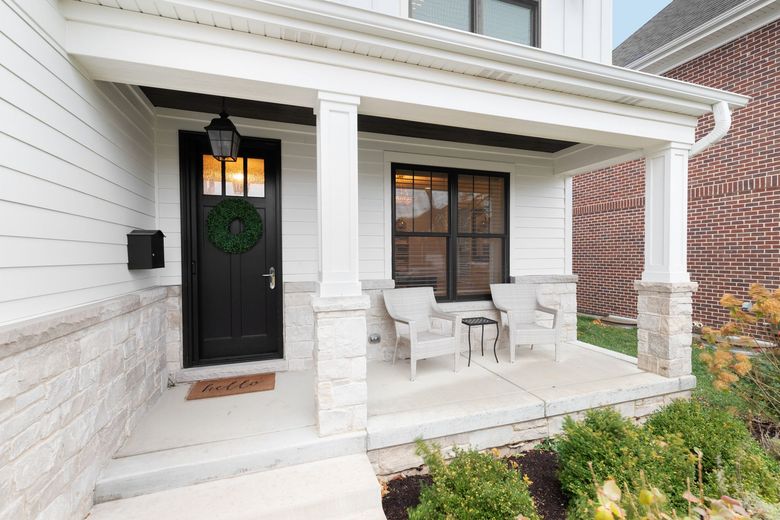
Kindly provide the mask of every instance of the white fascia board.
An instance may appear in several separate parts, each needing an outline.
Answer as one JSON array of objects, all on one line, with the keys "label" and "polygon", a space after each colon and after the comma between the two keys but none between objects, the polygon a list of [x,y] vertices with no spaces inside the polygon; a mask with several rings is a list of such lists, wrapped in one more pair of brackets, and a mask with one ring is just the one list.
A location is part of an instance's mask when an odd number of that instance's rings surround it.
[{"label": "white fascia board", "polygon": [[361,97],[360,113],[495,131],[636,148],[671,140],[692,144],[695,117],[463,75],[401,63],[190,23],[97,7],[91,13],[101,19],[121,15],[121,25],[111,24],[109,19],[67,23],[66,48],[82,62],[95,79],[201,92],[308,106],[313,106],[315,92],[320,90],[340,92]]},{"label": "white fascia board", "polygon": [[[249,21],[274,24],[323,36],[346,39],[367,45],[384,48],[393,53],[419,54],[433,61],[441,60],[467,67],[488,68],[519,79],[524,83],[555,90],[587,90],[590,96],[652,104],[653,108],[698,116],[708,112],[711,105],[724,100],[734,107],[744,106],[749,99],[739,95],[558,54],[527,46],[516,44],[406,18],[397,17],[319,0],[278,0],[273,2],[260,0],[157,0],[162,4],[207,10],[225,16],[239,17]],[[62,4],[67,17],[73,19],[78,6],[84,8],[85,4],[68,0]]]},{"label": "white fascia board", "polygon": [[[536,69],[574,78],[593,81],[602,85],[641,91],[647,94],[667,95],[705,104],[710,106],[720,101],[726,101],[735,108],[746,105],[748,98],[728,92],[652,75],[639,74],[623,68],[559,54],[530,46],[522,45],[408,18],[397,17],[322,0],[220,0],[218,4],[234,6],[255,11],[273,12],[286,17],[308,20],[320,25],[325,24],[370,36],[382,36],[392,41],[414,43],[424,47],[439,49],[454,53],[456,57],[470,56],[484,58],[496,63],[502,63]],[[216,3],[212,0],[160,0],[168,3],[188,5],[208,9]]]},{"label": "white fascia board", "polygon": [[780,3],[775,0],[749,0],[742,3],[647,54],[626,65],[627,68],[655,74],[662,74],[678,66],[736,39],[780,18]]},{"label": "white fascia board", "polygon": [[600,145],[579,144],[560,151],[553,154],[554,171],[556,176],[569,177],[605,168],[644,157],[646,151],[642,149],[629,149]]}]

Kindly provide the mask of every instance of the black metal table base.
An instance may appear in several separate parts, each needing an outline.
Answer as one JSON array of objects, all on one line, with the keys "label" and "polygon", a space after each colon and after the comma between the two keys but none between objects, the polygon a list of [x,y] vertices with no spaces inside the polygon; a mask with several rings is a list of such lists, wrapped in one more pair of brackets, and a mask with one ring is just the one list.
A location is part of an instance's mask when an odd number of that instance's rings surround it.
[{"label": "black metal table base", "polygon": [[494,324],[496,327],[496,335],[493,348],[495,358],[497,363],[499,362],[496,351],[498,338],[499,338],[500,330],[498,322],[489,318],[483,317],[478,317],[474,318],[466,318],[462,319],[462,323],[468,325],[468,335],[469,353],[468,366],[470,366],[472,349],[471,344],[471,326],[482,326],[481,337],[481,353],[484,357],[484,329],[485,325]]}]

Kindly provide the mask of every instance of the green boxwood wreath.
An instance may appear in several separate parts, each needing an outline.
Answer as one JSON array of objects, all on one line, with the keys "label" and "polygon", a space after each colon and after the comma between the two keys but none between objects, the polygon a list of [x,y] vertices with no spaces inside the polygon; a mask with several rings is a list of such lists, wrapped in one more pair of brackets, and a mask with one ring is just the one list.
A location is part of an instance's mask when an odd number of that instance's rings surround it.
[{"label": "green boxwood wreath", "polygon": [[[263,230],[263,222],[256,209],[245,199],[231,199],[223,200],[212,209],[207,218],[207,235],[210,242],[219,249],[229,254],[240,254],[253,248],[262,236]],[[235,234],[230,231],[230,224],[237,219],[242,223],[242,232]]]}]

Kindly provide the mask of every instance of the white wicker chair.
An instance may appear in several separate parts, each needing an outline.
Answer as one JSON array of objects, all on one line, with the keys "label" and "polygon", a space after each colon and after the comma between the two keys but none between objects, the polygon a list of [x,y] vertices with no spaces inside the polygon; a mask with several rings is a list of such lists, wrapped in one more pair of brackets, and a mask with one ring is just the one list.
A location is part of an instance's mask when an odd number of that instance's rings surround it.
[{"label": "white wicker chair", "polygon": [[[433,289],[428,286],[418,288],[410,288],[390,289],[383,292],[385,305],[390,316],[395,321],[396,333],[396,341],[393,362],[395,364],[399,343],[407,343],[410,348],[411,374],[410,380],[414,380],[416,376],[416,365],[418,360],[449,354],[454,355],[454,369],[457,373],[459,367],[460,347],[460,320],[456,315],[445,313],[440,310],[435,300]],[[433,330],[432,325],[433,318],[451,322],[451,330]]]},{"label": "white wicker chair", "polygon": [[[520,345],[530,345],[533,350],[533,344],[555,344],[555,361],[558,361],[558,354],[562,321],[561,311],[540,305],[536,296],[536,284],[508,284],[490,284],[493,302],[496,308],[500,310],[502,322],[509,328],[510,362],[515,363],[515,346]],[[553,324],[552,328],[536,324],[536,310],[553,315]]]}]

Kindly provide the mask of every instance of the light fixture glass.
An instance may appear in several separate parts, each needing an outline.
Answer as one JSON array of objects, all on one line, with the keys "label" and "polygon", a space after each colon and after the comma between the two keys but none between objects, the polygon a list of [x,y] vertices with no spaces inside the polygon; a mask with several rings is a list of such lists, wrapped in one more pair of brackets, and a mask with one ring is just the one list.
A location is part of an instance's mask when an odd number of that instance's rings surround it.
[{"label": "light fixture glass", "polygon": [[217,160],[234,162],[237,160],[240,141],[241,137],[232,121],[229,120],[228,115],[224,108],[224,99],[223,101],[223,109],[218,118],[214,118],[209,125],[205,127],[209,138],[212,154]]}]

